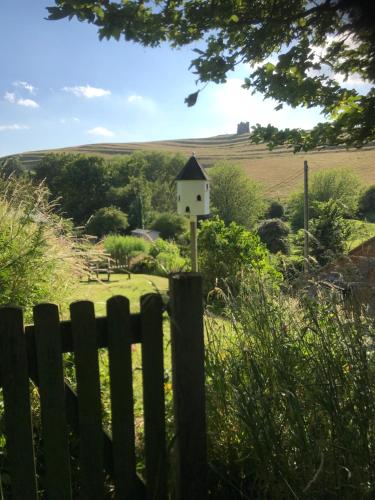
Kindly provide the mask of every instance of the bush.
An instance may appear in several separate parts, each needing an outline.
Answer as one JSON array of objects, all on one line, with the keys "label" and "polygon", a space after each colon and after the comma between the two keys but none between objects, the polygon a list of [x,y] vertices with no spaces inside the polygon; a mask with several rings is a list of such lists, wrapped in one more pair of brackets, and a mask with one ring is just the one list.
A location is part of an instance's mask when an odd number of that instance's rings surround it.
[{"label": "bush", "polygon": [[284,206],[280,203],[282,202],[278,201],[275,200],[270,202],[270,204],[266,213],[266,218],[271,219],[284,217],[285,213],[285,211]]},{"label": "bush", "polygon": [[174,243],[165,241],[161,239],[157,239],[153,244],[150,250],[150,255],[154,259],[149,262],[150,272],[162,275],[167,275],[171,273],[187,270],[188,265],[186,259],[181,256],[178,246]]},{"label": "bush", "polygon": [[96,236],[100,238],[107,234],[114,233],[123,233],[127,228],[129,224],[128,223],[127,215],[118,208],[112,206],[110,207],[105,207],[97,210],[90,218],[86,226],[86,230],[88,234]]},{"label": "bush", "polygon": [[345,308],[338,297],[318,293],[313,302],[299,294],[300,299],[290,298],[278,290],[277,286],[264,282],[258,276],[243,281],[240,292],[236,298],[229,296],[227,300],[226,320],[206,317],[207,347],[206,355],[208,440],[211,469],[210,486],[213,498],[269,498],[282,499],[293,498],[321,500],[329,498],[348,500],[355,498],[371,498],[375,487],[375,481],[372,472],[375,459],[375,361],[369,343],[375,332],[373,323],[363,316],[359,318]]},{"label": "bush", "polygon": [[187,229],[187,219],[180,215],[173,213],[167,213],[158,214],[154,220],[151,225],[151,229],[155,230],[160,232],[160,236],[164,239],[176,239],[182,235]]},{"label": "bush", "polygon": [[131,259],[148,253],[150,246],[150,244],[143,239],[131,236],[108,235],[104,240],[104,247],[106,252],[110,254],[111,258],[114,259],[116,266],[124,266],[129,269]]},{"label": "bush", "polygon": [[233,222],[228,227],[221,219],[212,219],[202,223],[198,237],[199,269],[203,276],[203,285],[205,294],[216,288],[229,288],[232,294],[236,294],[242,278],[248,271],[255,270],[265,273],[277,274],[269,261],[268,251],[260,241],[259,237]]},{"label": "bush", "polygon": [[344,211],[340,204],[332,200],[326,203],[315,203],[315,209],[316,217],[312,222],[310,228],[310,232],[312,236],[310,239],[310,255],[314,257],[320,265],[324,265],[333,259],[345,253],[348,241],[352,232],[351,225],[344,217]]},{"label": "bush", "polygon": [[[309,191],[309,200],[311,205],[310,218],[315,218],[314,206],[314,202],[327,202],[331,200],[336,201],[342,205],[345,217],[352,217],[357,213],[359,198],[361,190],[361,183],[356,173],[349,169],[331,169],[317,172],[311,176]],[[303,227],[304,217],[304,196],[303,191],[299,191],[291,196],[288,206],[292,228],[298,229]]]},{"label": "bush", "polygon": [[359,203],[359,212],[365,215],[370,214],[375,212],[375,184],[364,191],[360,198]]},{"label": "bush", "polygon": [[280,219],[275,219],[264,220],[258,227],[257,233],[261,241],[266,245],[268,249],[271,253],[275,253],[280,252],[284,254],[288,254],[290,249],[289,248],[288,236],[290,232],[289,227]]}]

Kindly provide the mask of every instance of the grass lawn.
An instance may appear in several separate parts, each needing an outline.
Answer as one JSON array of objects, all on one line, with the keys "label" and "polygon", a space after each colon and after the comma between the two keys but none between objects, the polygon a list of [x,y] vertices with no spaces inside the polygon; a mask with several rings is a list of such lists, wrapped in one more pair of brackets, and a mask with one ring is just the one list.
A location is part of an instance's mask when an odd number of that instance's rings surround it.
[{"label": "grass lawn", "polygon": [[140,297],[145,294],[155,292],[165,295],[168,288],[168,279],[163,277],[143,274],[132,274],[130,281],[127,275],[123,274],[115,274],[111,276],[110,282],[104,281],[81,281],[79,285],[72,295],[71,301],[82,300],[89,300],[94,302],[96,315],[99,316],[105,315],[106,305],[106,300],[115,295],[122,295],[127,297],[130,302],[130,308],[132,313],[139,312]]}]

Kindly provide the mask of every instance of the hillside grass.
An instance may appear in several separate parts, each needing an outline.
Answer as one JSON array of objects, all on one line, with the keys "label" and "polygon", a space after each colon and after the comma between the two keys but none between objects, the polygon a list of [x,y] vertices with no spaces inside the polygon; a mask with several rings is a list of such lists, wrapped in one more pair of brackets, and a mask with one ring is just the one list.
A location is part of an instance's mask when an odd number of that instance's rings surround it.
[{"label": "hillside grass", "polygon": [[269,151],[265,144],[254,145],[249,142],[248,134],[238,135],[234,134],[198,139],[186,139],[132,143],[102,143],[45,151],[28,152],[20,155],[21,159],[28,168],[33,168],[37,162],[44,155],[51,152],[64,152],[100,155],[106,157],[130,154],[137,150],[150,151],[158,151],[183,154],[188,158],[194,150],[197,157],[204,167],[208,168],[216,163],[225,162],[235,163],[241,166],[250,177],[264,185],[266,197],[284,199],[303,184],[303,160],[309,161],[310,173],[324,169],[339,168],[352,168],[359,176],[365,185],[375,184],[375,144],[373,143],[361,149],[329,148],[306,153],[293,154],[292,150],[282,147]]}]

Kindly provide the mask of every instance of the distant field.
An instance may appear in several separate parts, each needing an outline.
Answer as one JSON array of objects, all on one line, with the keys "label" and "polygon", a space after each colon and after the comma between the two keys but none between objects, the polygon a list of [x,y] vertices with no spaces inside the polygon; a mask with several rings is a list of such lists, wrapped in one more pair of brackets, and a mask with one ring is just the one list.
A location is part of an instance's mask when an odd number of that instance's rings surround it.
[{"label": "distant field", "polygon": [[[329,168],[350,167],[356,171],[366,185],[375,183],[375,142],[360,150],[346,150],[342,148],[329,148],[320,151],[294,154],[285,148],[277,148],[270,152],[265,145],[251,145],[247,135],[242,135],[227,135],[198,139],[189,139],[136,143],[120,143],[83,145],[71,148],[52,150],[56,152],[77,152],[85,154],[96,154],[110,157],[118,155],[129,154],[137,150],[149,151],[153,150],[170,152],[175,153],[179,152],[187,156],[195,152],[202,165],[208,168],[218,162],[225,161],[240,164],[249,176],[264,184],[266,194],[271,197],[285,197],[302,183],[303,161],[308,160],[311,172]],[[37,151],[20,154],[25,164],[31,168],[45,154],[53,151]]]}]

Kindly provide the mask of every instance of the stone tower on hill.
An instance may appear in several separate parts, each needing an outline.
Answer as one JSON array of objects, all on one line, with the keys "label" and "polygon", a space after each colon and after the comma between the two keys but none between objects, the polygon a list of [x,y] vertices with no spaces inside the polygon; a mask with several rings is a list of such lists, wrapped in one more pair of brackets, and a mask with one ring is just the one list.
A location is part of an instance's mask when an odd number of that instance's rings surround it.
[{"label": "stone tower on hill", "polygon": [[250,133],[249,122],[240,122],[237,126],[237,135],[243,134],[246,133]]}]

